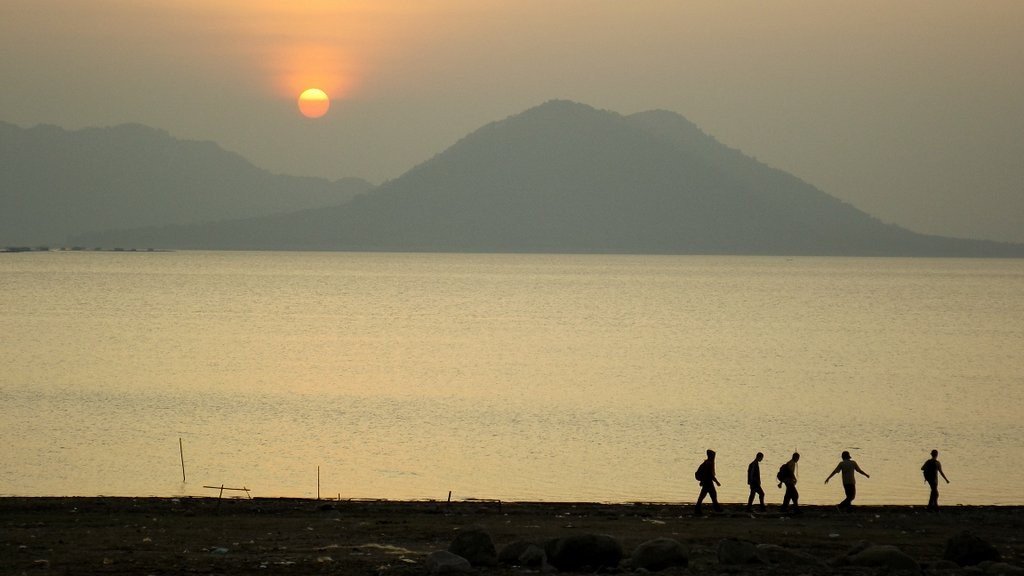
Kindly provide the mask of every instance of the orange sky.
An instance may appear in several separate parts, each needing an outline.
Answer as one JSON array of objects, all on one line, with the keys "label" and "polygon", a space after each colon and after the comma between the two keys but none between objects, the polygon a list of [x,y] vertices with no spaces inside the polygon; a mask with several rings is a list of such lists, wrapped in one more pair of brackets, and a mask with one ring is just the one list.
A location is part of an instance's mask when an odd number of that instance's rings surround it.
[{"label": "orange sky", "polygon": [[[360,176],[376,181],[394,177],[440,151],[475,128],[556,97],[627,113],[660,107],[679,112],[727,144],[796,175],[880,217],[927,232],[1024,240],[1024,106],[1024,3],[1017,0],[925,0],[838,2],[815,0],[629,0],[409,0],[248,0],[4,0],[0,9],[0,120],[26,125],[48,122],[70,128],[141,121],[183,138],[213,140],[274,171],[331,177]],[[331,111],[317,122],[302,122],[294,103],[299,91],[316,85],[332,95]]]}]

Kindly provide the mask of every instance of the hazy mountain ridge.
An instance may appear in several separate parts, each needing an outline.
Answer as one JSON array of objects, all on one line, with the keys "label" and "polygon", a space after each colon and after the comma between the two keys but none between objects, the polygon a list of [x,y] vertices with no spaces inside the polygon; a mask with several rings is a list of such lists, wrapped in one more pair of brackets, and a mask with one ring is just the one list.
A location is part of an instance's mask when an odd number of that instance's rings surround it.
[{"label": "hazy mountain ridge", "polygon": [[261,216],[291,210],[339,204],[372,187],[371,183],[355,178],[336,181],[273,174],[255,166],[236,153],[226,151],[213,142],[178,140],[165,131],[134,124],[70,131],[45,124],[26,129],[0,121],[0,245],[59,244],[71,236],[91,231],[159,225],[196,223]]},{"label": "hazy mountain ridge", "polygon": [[626,116],[567,101],[551,101],[511,117],[486,125],[421,165],[342,206],[213,225],[112,232],[83,238],[85,243],[188,248],[507,252],[592,252],[607,253],[1023,256],[1024,246],[923,236],[882,222],[784,172],[769,167],[719,143],[677,113],[657,111]]}]

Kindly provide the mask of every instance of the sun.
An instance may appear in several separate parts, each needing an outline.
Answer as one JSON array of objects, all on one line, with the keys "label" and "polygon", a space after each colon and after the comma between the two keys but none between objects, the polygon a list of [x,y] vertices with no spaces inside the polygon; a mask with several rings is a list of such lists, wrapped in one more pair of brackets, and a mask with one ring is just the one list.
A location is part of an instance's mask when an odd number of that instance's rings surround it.
[{"label": "sun", "polygon": [[320,118],[326,114],[330,106],[330,101],[328,95],[322,90],[318,88],[309,88],[302,92],[298,99],[298,106],[301,113],[308,118]]}]

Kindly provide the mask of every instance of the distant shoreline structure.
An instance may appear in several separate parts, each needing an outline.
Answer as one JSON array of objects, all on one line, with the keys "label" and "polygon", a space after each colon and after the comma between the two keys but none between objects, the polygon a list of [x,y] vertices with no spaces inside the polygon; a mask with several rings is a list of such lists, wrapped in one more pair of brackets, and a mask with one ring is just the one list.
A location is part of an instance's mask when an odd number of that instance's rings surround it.
[{"label": "distant shoreline structure", "polygon": [[500,250],[393,249],[375,248],[350,249],[332,248],[201,248],[197,247],[183,248],[91,247],[7,246],[0,248],[0,254],[57,253],[165,253],[188,252],[248,252],[325,253],[380,254],[416,254],[515,255],[580,256],[584,255],[603,256],[664,256],[796,258],[906,258],[939,259],[1020,260],[1024,255],[1006,254],[968,254],[964,255],[926,254],[907,255],[901,254],[793,254],[710,252],[677,252],[587,251],[564,251],[554,252],[544,251]]},{"label": "distant shoreline structure", "polygon": [[158,253],[173,252],[173,250],[149,248],[110,248],[98,247],[88,248],[76,246],[74,247],[66,247],[52,248],[48,246],[39,246],[35,247],[27,246],[8,246],[6,247],[0,247],[0,254],[15,254],[39,252],[99,252]]}]

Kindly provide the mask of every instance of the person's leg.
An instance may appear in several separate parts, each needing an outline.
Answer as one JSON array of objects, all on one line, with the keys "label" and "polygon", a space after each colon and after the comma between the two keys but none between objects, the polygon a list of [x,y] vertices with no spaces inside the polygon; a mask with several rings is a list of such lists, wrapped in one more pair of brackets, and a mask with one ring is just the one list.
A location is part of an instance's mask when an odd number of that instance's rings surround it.
[{"label": "person's leg", "polygon": [[695,514],[701,514],[702,503],[705,498],[708,494],[708,490],[706,486],[702,482],[700,492],[695,507]]},{"label": "person's leg", "polygon": [[790,501],[793,499],[793,491],[791,483],[784,483],[785,491],[783,501],[781,508],[784,513],[788,510]]},{"label": "person's leg", "polygon": [[710,495],[714,510],[717,511],[723,510],[718,501],[717,496],[717,490],[713,483],[709,483],[708,490],[709,495]]},{"label": "person's leg", "polygon": [[856,494],[855,484],[845,484],[843,485],[846,497],[839,505],[840,509],[841,508],[847,509],[851,507]]},{"label": "person's leg", "polygon": [[756,491],[758,495],[760,508],[762,512],[765,511],[765,495],[764,491],[761,486],[757,486]]},{"label": "person's leg", "polygon": [[755,486],[751,486],[749,493],[746,511],[751,511],[753,502],[756,492]]},{"label": "person's leg", "polygon": [[936,510],[938,507],[938,489],[937,491],[938,482],[936,481],[934,482],[929,482],[930,490],[930,495],[928,505],[928,510]]},{"label": "person's leg", "polygon": [[792,485],[792,494],[793,512],[796,513],[798,512],[798,507],[799,493],[796,486],[795,481]]}]

